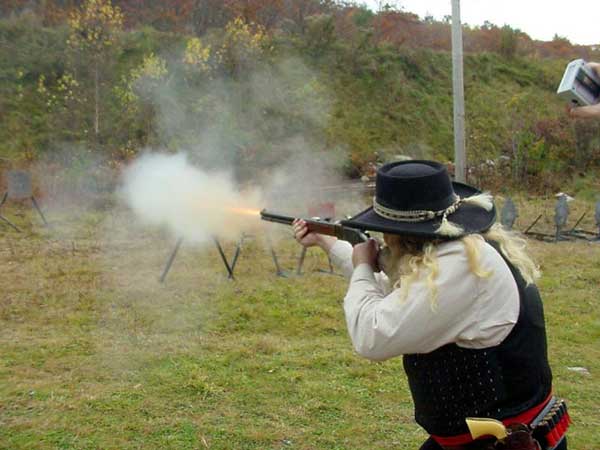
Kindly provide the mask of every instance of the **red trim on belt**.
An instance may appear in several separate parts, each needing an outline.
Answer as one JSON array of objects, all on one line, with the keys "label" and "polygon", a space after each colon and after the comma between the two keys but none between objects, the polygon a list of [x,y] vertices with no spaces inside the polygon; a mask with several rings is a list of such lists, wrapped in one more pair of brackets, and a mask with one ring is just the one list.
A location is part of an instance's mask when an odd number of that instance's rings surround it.
[{"label": "red trim on belt", "polygon": [[[503,419],[501,421],[505,426],[513,423],[518,423],[529,424],[541,411],[551,398],[553,394],[549,394],[547,398],[544,401],[530,409],[514,417]],[[430,435],[436,442],[442,446],[455,446],[467,444],[474,441],[470,433],[460,434],[462,435],[448,436],[444,436]]]}]

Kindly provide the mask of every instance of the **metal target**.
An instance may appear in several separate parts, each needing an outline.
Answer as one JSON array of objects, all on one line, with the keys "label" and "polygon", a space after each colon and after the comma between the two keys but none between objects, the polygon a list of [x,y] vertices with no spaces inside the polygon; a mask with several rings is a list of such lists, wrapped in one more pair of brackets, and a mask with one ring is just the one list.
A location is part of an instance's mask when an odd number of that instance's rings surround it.
[{"label": "metal target", "polygon": [[8,189],[8,199],[19,200],[30,198],[33,196],[31,177],[29,173],[24,171],[18,171],[14,170],[7,173]]},{"label": "metal target", "polygon": [[556,204],[555,209],[555,223],[558,229],[560,229],[566,225],[569,213],[569,210],[567,196],[560,196]]},{"label": "metal target", "polygon": [[[29,199],[45,225],[49,225],[33,194],[31,176],[28,172],[20,170],[12,170],[7,172],[7,190],[0,201],[0,208],[8,200],[24,200]],[[11,222],[4,216],[0,215],[0,219],[17,231],[20,231],[18,227]]]},{"label": "metal target", "polygon": [[518,212],[516,207],[514,203],[511,198],[507,198],[505,202],[501,211],[501,215],[500,220],[503,227],[507,229],[512,229],[513,226],[518,216]]},{"label": "metal target", "polygon": [[600,201],[598,201],[595,206],[595,218],[597,226],[600,227]]}]

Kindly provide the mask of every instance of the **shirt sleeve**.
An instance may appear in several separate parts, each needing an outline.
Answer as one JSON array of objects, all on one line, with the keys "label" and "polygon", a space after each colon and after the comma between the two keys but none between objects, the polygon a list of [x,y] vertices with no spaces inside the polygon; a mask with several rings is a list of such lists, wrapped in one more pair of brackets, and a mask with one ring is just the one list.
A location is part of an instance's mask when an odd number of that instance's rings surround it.
[{"label": "shirt sleeve", "polygon": [[331,248],[329,252],[329,256],[331,260],[332,264],[338,268],[346,278],[350,278],[353,272],[352,255],[353,250],[352,246],[349,242],[338,239]]},{"label": "shirt sleeve", "polygon": [[[374,360],[384,360],[398,355],[416,353],[427,353],[449,343],[466,343],[466,347],[481,347],[487,345],[487,332],[481,324],[482,308],[491,297],[481,288],[482,279],[471,273],[462,243],[458,241],[439,245],[444,248],[438,252],[439,274],[435,281],[437,292],[436,306],[432,307],[432,292],[426,280],[426,271],[410,285],[405,300],[401,299],[400,290],[395,290],[387,295],[369,265],[362,264],[355,268],[344,302],[344,308],[348,330],[355,349],[361,356]],[[506,336],[514,324],[503,320],[492,321],[493,334]],[[494,310],[493,305],[484,312]],[[518,291],[516,300],[518,316]]]},{"label": "shirt sleeve", "polygon": [[484,242],[481,253],[481,263],[493,273],[492,277],[480,281],[477,315],[470,324],[465,324],[465,328],[457,341],[457,345],[467,348],[486,348],[500,344],[508,335],[518,320],[520,309],[520,294],[515,280],[507,265],[495,249],[488,244]]},{"label": "shirt sleeve", "polygon": [[[349,279],[352,277],[354,270],[352,259],[353,247],[349,242],[338,239],[330,249],[329,254],[332,264],[337,267],[345,278]],[[389,278],[384,273],[380,272],[381,273],[374,273],[375,282],[381,287],[382,291],[387,293],[391,290]]]}]

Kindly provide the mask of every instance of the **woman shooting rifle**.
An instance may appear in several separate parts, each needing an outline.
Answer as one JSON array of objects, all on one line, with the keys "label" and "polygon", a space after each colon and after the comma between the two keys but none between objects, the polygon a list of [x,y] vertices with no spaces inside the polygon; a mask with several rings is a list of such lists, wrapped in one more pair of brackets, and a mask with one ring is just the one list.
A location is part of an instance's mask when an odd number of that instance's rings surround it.
[{"label": "woman shooting rifle", "polygon": [[[524,247],[524,241],[494,224],[496,213],[491,196],[465,184],[451,181],[444,166],[433,161],[405,161],[385,165],[377,171],[374,205],[341,224],[349,227],[383,233],[385,244],[382,250],[373,239],[354,247],[334,237],[309,233],[304,220],[295,220],[293,226],[296,239],[303,246],[320,246],[351,280],[343,303],[347,326],[354,348],[362,357],[379,361],[402,355],[415,408],[415,420],[431,435],[420,450],[470,450],[494,448],[536,449],[536,442],[528,432],[529,446],[498,447],[507,443],[485,438],[473,440],[465,421],[466,417],[486,417],[512,424],[535,425],[532,436],[548,449],[567,449],[564,434],[568,421],[564,404],[552,396],[552,376],[547,357],[546,336],[542,302],[534,282],[541,275]],[[552,409],[565,411],[551,417],[554,428],[538,426]],[[380,251],[387,257],[378,257]]]}]

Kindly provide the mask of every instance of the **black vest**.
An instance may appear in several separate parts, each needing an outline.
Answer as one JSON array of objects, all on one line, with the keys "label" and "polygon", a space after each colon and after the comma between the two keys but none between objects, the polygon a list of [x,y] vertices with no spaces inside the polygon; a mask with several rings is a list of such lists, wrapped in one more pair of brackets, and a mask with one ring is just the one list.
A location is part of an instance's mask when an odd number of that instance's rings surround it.
[{"label": "black vest", "polygon": [[465,349],[453,344],[446,345],[426,354],[405,355],[403,361],[415,407],[415,419],[428,433],[440,436],[452,436],[469,432],[465,422],[465,417],[491,417],[499,420],[516,416],[542,402],[551,392],[552,376],[548,362],[545,326],[542,302],[536,286],[526,284],[519,272],[492,243],[508,265],[516,281],[520,296],[520,313],[516,324],[505,340],[497,346],[481,349]]}]

